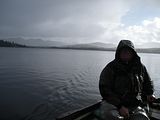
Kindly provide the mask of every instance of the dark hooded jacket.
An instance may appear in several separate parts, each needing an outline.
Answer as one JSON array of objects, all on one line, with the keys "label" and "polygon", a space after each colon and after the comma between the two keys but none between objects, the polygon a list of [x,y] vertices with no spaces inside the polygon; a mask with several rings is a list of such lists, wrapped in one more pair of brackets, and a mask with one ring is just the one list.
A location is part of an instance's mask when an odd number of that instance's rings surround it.
[{"label": "dark hooded jacket", "polygon": [[[117,48],[115,56],[115,59],[108,64],[103,70],[101,73],[100,78],[99,87],[101,95],[105,101],[106,100],[109,104],[110,103],[118,107],[119,108],[122,106],[129,107],[133,107],[138,105],[140,100],[141,102],[142,100],[142,96],[152,95],[153,93],[153,84],[147,71],[144,65],[141,63],[140,58],[137,54],[135,50],[134,46],[132,42],[128,40],[121,40]],[[134,54],[134,56],[132,60],[128,63],[127,64],[122,62],[120,59],[120,51],[124,48],[128,48],[132,50]]]}]

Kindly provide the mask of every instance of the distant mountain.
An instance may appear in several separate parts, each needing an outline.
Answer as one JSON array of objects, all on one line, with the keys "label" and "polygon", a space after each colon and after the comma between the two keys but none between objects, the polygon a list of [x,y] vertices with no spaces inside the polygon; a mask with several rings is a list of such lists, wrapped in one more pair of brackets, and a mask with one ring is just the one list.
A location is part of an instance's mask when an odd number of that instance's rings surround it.
[{"label": "distant mountain", "polygon": [[15,43],[16,42],[11,42],[3,40],[0,40],[0,47],[27,47],[27,46]]},{"label": "distant mountain", "polygon": [[105,48],[115,48],[117,46],[115,44],[107,43],[97,42],[93,42],[95,43],[90,43],[90,45],[94,47]]},{"label": "distant mountain", "polygon": [[20,44],[24,44],[28,46],[44,47],[49,47],[54,46],[58,47],[66,45],[69,45],[66,43],[55,41],[46,40],[40,39],[26,39],[19,37],[17,38],[8,38],[3,40],[5,40],[18,43]]},{"label": "distant mountain", "polygon": [[160,48],[139,48],[141,49],[136,49],[137,52],[146,53],[160,53]]},{"label": "distant mountain", "polygon": [[106,43],[96,42],[94,43],[81,44],[77,44],[64,46],[62,47],[77,49],[91,49],[100,50],[103,49],[101,50],[110,49],[115,49],[116,46],[113,44],[107,43],[109,44]]},{"label": "distant mountain", "polygon": [[[117,46],[114,44],[108,43],[94,42],[96,43],[81,44],[67,45],[68,46],[57,47],[61,49],[61,48],[64,49],[75,49],[90,50],[95,50],[110,51],[115,51]],[[158,45],[160,44],[156,44],[156,47],[154,44],[150,44],[150,46],[146,46],[146,45],[139,46],[139,47],[138,49],[136,45],[136,48],[137,52],[148,53],[160,53],[160,47]]]},{"label": "distant mountain", "polygon": [[[74,49],[91,50],[96,50],[111,51],[115,51],[117,46],[117,45],[110,43],[105,43],[99,42],[89,43],[73,44],[73,43],[71,44],[63,42],[53,41],[46,40],[40,39],[26,39],[22,38],[18,37],[20,38],[11,38],[3,39],[4,41],[8,41],[9,42],[5,44],[7,44],[11,43],[14,46],[19,45],[21,46],[26,45],[26,47],[35,47],[35,48],[39,47],[48,48],[65,49]],[[160,53],[160,43],[156,42],[148,42],[150,43],[146,43],[141,45],[135,45],[136,48],[138,52],[156,53]],[[1,43],[2,45],[2,41],[1,40]],[[4,46],[4,43],[3,44]]]}]

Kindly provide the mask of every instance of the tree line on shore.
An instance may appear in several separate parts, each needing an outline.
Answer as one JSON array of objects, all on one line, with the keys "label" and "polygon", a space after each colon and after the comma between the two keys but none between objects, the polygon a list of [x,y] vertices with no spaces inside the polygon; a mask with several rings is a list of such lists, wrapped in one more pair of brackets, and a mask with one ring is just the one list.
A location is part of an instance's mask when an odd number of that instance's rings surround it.
[{"label": "tree line on shore", "polygon": [[17,43],[4,40],[0,40],[0,47],[28,47],[25,45],[17,44]]}]

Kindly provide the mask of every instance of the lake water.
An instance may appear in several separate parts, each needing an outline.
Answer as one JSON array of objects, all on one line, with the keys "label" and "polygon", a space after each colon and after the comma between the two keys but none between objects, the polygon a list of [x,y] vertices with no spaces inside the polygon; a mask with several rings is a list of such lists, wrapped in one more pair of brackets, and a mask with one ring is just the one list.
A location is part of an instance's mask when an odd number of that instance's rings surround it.
[{"label": "lake water", "polygon": [[[104,67],[107,63],[114,59],[114,52],[100,51],[78,50],[71,50],[49,49],[42,49],[20,48],[0,48],[0,120],[53,120],[57,116],[65,112],[81,108],[96,102],[101,99],[98,86],[99,82],[99,77],[100,73]],[[151,77],[154,82],[155,88],[155,96],[160,97],[160,75],[160,54],[155,54],[139,53],[143,62],[146,66]]]}]

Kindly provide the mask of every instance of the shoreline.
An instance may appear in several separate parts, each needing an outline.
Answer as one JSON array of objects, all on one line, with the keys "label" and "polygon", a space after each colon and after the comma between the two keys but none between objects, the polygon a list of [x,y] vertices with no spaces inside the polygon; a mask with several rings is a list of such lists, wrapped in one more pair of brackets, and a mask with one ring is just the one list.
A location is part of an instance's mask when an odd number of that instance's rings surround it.
[{"label": "shoreline", "polygon": [[[0,48],[33,48],[37,49],[35,48],[44,49],[57,49],[72,50],[83,50],[98,51],[111,51],[115,52],[116,50],[116,48],[76,48],[62,47],[46,47],[36,46],[32,46],[18,47],[4,47],[0,46]],[[139,53],[149,53],[156,54],[160,54],[160,48],[155,48],[141,49],[139,49],[139,48],[135,50]]]}]

